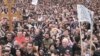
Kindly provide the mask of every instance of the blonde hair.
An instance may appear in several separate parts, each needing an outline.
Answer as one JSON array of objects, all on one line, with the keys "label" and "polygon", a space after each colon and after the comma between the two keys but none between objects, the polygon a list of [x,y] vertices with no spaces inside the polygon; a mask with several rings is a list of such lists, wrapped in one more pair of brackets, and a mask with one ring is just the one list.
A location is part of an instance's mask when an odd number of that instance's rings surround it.
[{"label": "blonde hair", "polygon": [[64,42],[68,43],[68,38],[63,38],[62,42]]}]

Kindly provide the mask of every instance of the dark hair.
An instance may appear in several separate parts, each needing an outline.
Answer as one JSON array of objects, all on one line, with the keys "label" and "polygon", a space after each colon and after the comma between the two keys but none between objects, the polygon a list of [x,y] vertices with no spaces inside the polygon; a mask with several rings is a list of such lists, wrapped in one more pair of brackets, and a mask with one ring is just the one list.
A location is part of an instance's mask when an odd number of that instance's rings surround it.
[{"label": "dark hair", "polygon": [[6,35],[11,34],[11,37],[13,40],[15,35],[13,33],[9,32],[7,32]]},{"label": "dark hair", "polygon": [[49,50],[52,45],[55,47],[55,46],[54,43],[50,44],[49,48]]},{"label": "dark hair", "polygon": [[[14,51],[17,52],[17,50],[19,50],[21,54],[19,55],[23,56],[22,53],[21,49],[17,49]],[[15,54],[17,56],[16,53]]]},{"label": "dark hair", "polygon": [[30,44],[32,44],[33,47],[33,43],[32,42],[28,42],[27,45]]},{"label": "dark hair", "polygon": [[7,34],[11,34],[12,36],[12,33],[10,32],[6,32],[6,36]]}]

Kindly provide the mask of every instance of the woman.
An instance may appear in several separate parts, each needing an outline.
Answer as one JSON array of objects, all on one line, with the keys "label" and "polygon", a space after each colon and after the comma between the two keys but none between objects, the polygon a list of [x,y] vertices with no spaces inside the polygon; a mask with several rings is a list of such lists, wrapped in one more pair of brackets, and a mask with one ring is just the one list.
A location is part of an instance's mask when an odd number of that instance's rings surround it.
[{"label": "woman", "polygon": [[57,54],[54,44],[51,44],[49,48],[49,50],[51,54],[51,56],[57,56]]},{"label": "woman", "polygon": [[22,56],[21,52],[18,48],[16,51],[16,56]]}]

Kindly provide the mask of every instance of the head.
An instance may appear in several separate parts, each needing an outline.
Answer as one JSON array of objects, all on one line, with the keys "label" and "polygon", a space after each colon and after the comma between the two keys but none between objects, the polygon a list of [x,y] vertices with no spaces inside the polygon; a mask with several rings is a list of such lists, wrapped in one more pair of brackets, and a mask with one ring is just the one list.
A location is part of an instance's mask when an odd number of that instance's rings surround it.
[{"label": "head", "polygon": [[16,55],[19,56],[21,56],[21,52],[18,48],[16,51]]},{"label": "head", "polygon": [[43,56],[44,52],[41,48],[39,51],[39,55],[42,56]]},{"label": "head", "polygon": [[56,44],[60,44],[60,40],[58,39],[56,39]]},{"label": "head", "polygon": [[65,51],[65,56],[71,56],[70,53],[70,51],[68,50]]},{"label": "head", "polygon": [[25,37],[26,43],[30,42],[30,38],[29,37]]},{"label": "head", "polygon": [[64,36],[68,36],[69,35],[68,30],[64,31],[63,34]]},{"label": "head", "polygon": [[49,34],[45,34],[45,38],[47,39],[51,36]]},{"label": "head", "polygon": [[40,29],[35,29],[35,33],[37,36],[40,32]]},{"label": "head", "polygon": [[9,46],[5,46],[4,49],[4,54],[3,52],[4,56],[9,56],[11,51],[11,48]]},{"label": "head", "polygon": [[65,38],[63,39],[62,40],[62,46],[66,48],[68,45],[68,40],[69,39]]},{"label": "head", "polygon": [[20,32],[17,32],[17,36],[20,37],[24,36],[23,35],[22,31],[18,31]]},{"label": "head", "polygon": [[7,41],[11,41],[12,39],[12,33],[7,33],[6,35]]},{"label": "head", "polygon": [[27,42],[27,50],[30,51],[28,50],[33,50],[33,43],[29,42],[28,44]]},{"label": "head", "polygon": [[53,52],[55,51],[55,47],[52,43],[50,46],[50,51]]},{"label": "head", "polygon": [[27,33],[28,32],[23,32],[23,36],[25,37]]}]

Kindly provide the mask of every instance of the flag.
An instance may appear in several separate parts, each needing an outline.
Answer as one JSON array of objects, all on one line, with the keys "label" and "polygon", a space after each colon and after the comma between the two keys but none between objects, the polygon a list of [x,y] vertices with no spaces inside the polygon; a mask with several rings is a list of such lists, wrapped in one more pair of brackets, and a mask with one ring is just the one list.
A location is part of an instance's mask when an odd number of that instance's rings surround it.
[{"label": "flag", "polygon": [[[91,31],[91,35],[90,44],[92,43],[92,37],[93,33],[92,35],[93,31],[93,18],[94,12],[90,10],[83,5],[78,4],[77,7],[78,20],[80,22],[89,22],[91,25],[91,29],[90,29]],[[84,47],[82,46],[83,44],[82,40],[84,36],[82,33],[81,28],[80,29],[80,33],[81,41],[81,54],[82,52],[81,56],[83,55],[84,51],[83,52],[84,48],[83,50]],[[90,55],[92,53],[91,50],[92,45],[90,45]],[[79,22],[79,28],[80,26],[81,27],[81,24]],[[83,35],[83,36],[82,37],[82,35]]]},{"label": "flag", "polygon": [[32,0],[32,4],[35,5],[37,5],[38,1],[39,0]]},{"label": "flag", "polygon": [[85,7],[86,6],[80,5],[78,3],[77,8],[78,18],[79,22],[84,22],[85,21],[91,23],[92,23],[93,20],[92,20],[94,12]]}]

